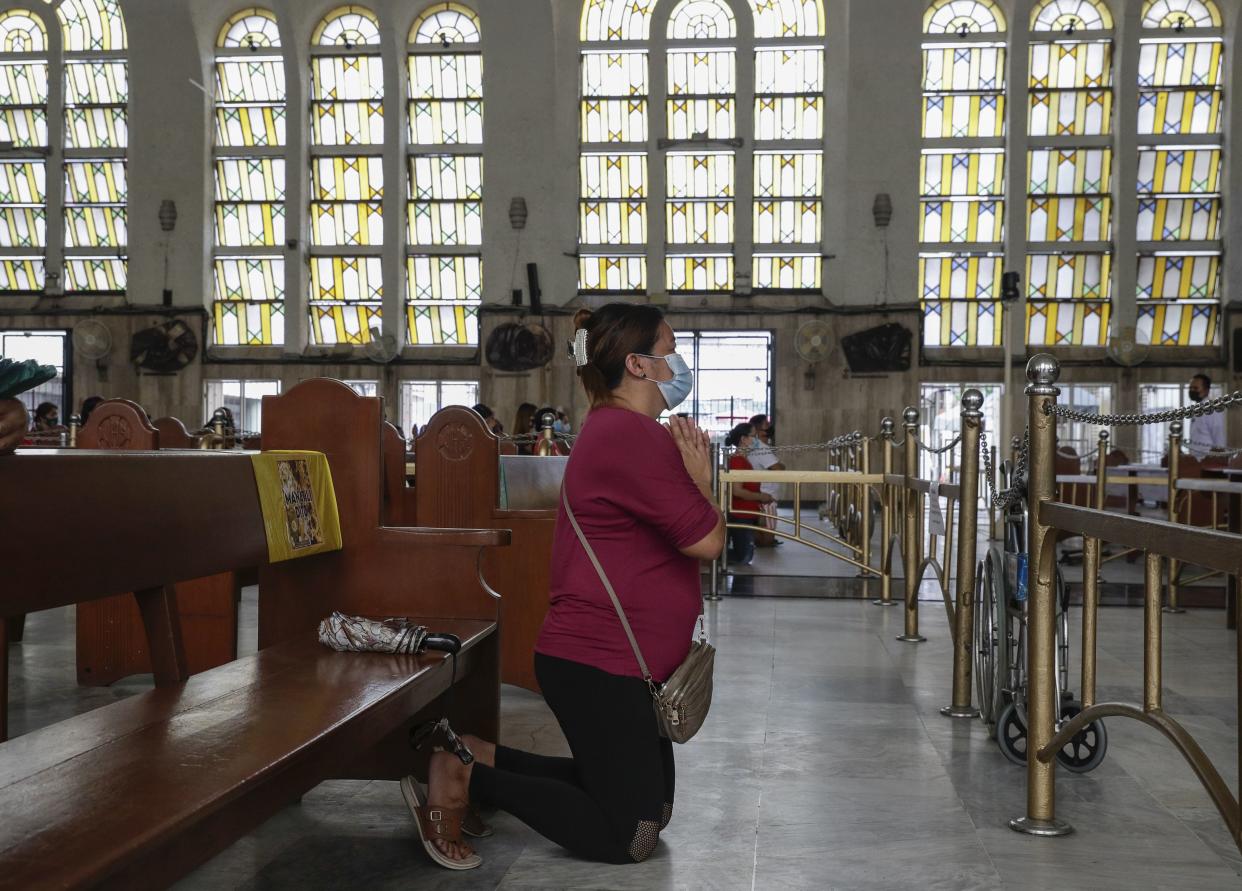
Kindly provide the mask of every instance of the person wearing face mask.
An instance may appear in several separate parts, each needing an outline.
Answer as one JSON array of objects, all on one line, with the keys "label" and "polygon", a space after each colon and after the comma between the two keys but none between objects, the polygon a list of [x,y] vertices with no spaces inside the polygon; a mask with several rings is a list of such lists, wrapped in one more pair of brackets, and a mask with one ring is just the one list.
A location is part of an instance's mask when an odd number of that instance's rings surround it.
[{"label": "person wearing face mask", "polygon": [[[753,426],[757,443],[747,456],[754,468],[758,470],[785,470],[786,466],[781,461],[773,450],[774,438],[774,427],[772,417],[762,413],[749,418],[749,423]],[[765,516],[757,525],[755,543],[757,547],[772,547],[783,544],[781,540],[774,535],[772,530],[777,528],[776,515],[776,503],[779,493],[779,483],[762,483],[759,490],[773,497],[771,501],[761,506]]]},{"label": "person wearing face mask", "polygon": [[[425,850],[439,864],[456,870],[477,867],[482,861],[450,826],[429,825],[430,814],[452,823],[475,801],[501,808],[577,856],[608,863],[637,863],[649,858],[672,815],[675,773],[672,743],[659,734],[650,692],[609,595],[560,504],[551,559],[549,607],[533,656],[538,683],[573,752],[573,758],[547,758],[465,736],[476,760],[469,766],[447,752],[431,755],[427,791],[407,776],[401,788],[418,821]],[[688,654],[701,605],[700,561],[717,558],[725,542],[724,519],[714,503],[711,484],[712,464],[708,436],[689,419],[673,416],[665,427],[656,418],[677,408],[693,388],[693,374],[676,351],[676,337],[657,306],[616,303],[575,315],[574,359],[591,408],[580,429],[564,475],[564,495],[620,601],[654,681],[663,683]]]},{"label": "person wearing face mask", "polygon": [[[1223,449],[1227,447],[1225,427],[1225,413],[1219,412],[1191,419],[1187,439],[1187,450],[1192,456],[1202,459],[1209,456],[1212,449]],[[1188,395],[1191,402],[1199,403],[1208,398],[1212,384],[1211,380],[1206,374],[1196,374],[1190,381]]]},{"label": "person wearing face mask", "polygon": [[[763,510],[764,506],[775,502],[773,496],[762,491],[759,483],[741,483],[733,486],[729,523],[756,527],[760,519],[753,514]],[[754,425],[748,422],[735,425],[726,438],[726,445],[737,450],[729,458],[729,470],[753,470],[754,466],[748,457],[757,444]],[[755,548],[755,530],[751,528],[728,528],[728,562],[748,565],[752,562]],[[739,511],[746,513],[733,513]]]}]

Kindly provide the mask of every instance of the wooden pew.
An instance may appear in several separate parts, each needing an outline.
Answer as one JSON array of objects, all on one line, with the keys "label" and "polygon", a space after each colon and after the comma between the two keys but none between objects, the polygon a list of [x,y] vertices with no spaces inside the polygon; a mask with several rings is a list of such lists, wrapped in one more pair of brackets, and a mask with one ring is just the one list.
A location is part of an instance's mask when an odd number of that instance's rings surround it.
[{"label": "wooden pew", "polygon": [[477,413],[464,407],[448,407],[435,414],[415,443],[418,482],[414,489],[418,522],[430,526],[454,526],[511,530],[513,546],[503,552],[485,552],[482,572],[490,585],[502,595],[503,621],[501,625],[501,675],[503,682],[538,691],[533,668],[533,649],[547,610],[552,542],[557,510],[510,510],[499,507],[499,457],[504,444],[492,434]]},{"label": "wooden pew", "polygon": [[[91,600],[77,604],[76,653],[78,683],[90,686],[107,686],[127,676],[152,672],[151,659],[138,604],[131,593],[115,597]],[[180,581],[177,585],[182,634],[189,672],[193,675],[237,658],[237,609],[241,586],[236,572],[231,571],[207,577]],[[88,449],[132,450],[159,450],[163,445],[162,433],[148,421],[142,407],[126,399],[110,399],[99,404],[79,434],[79,446]]]},{"label": "wooden pew", "polygon": [[386,421],[383,426],[382,441],[384,468],[384,517],[387,524],[393,526],[416,526],[417,507],[413,485],[409,485],[406,467],[407,457],[406,442],[396,427]]},{"label": "wooden pew", "polygon": [[[315,641],[315,624],[333,609],[373,616],[400,615],[461,637],[453,720],[455,729],[495,737],[498,729],[498,600],[477,574],[482,550],[508,541],[506,533],[476,530],[390,529],[380,525],[380,402],[312,380],[265,406],[265,433],[279,446],[325,451],[334,476],[345,549],[262,567],[261,652],[187,679],[173,583],[267,561],[267,547],[249,455],[225,452],[33,452],[0,458],[0,511],[22,506],[29,531],[0,538],[0,617],[136,590],[155,663],[156,688],[0,745],[0,883],[7,887],[164,887],[194,868],[325,779],[340,777],[398,778],[419,765],[406,740],[414,723],[442,714],[451,668],[445,655],[396,656],[332,652]],[[49,576],[38,567],[62,559],[64,541],[75,542],[75,553]],[[64,518],[59,507],[72,497],[83,509]]]},{"label": "wooden pew", "polygon": [[165,449],[190,449],[198,447],[196,439],[188,430],[183,422],[173,417],[165,417],[154,420],[153,425],[159,433],[160,446]]}]

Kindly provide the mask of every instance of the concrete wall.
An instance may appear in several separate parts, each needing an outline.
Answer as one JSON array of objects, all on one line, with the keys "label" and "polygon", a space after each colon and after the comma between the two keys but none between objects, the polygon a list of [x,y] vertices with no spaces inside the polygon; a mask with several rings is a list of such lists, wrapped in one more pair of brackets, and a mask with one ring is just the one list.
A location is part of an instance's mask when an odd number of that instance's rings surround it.
[{"label": "concrete wall", "polygon": [[[812,441],[853,428],[874,429],[880,416],[917,399],[919,381],[1000,381],[999,365],[919,365],[906,374],[849,380],[839,351],[818,367],[816,390],[804,390],[804,364],[792,345],[798,326],[812,317],[825,318],[841,336],[892,319],[917,330],[916,300],[921,3],[911,0],[828,0],[825,248],[829,255],[823,296],[672,298],[670,319],[678,329],[765,329],[775,332],[776,408],[784,442]],[[240,7],[236,0],[121,0],[128,18],[131,50],[130,287],[127,311],[99,300],[117,343],[105,381],[91,362],[77,361],[73,382],[77,399],[94,392],[136,398],[154,415],[174,414],[195,422],[201,410],[203,378],[238,377],[278,378],[289,384],[317,374],[384,379],[391,400],[401,379],[478,379],[485,400],[507,417],[521,400],[585,408],[570,366],[559,354],[550,368],[522,375],[496,373],[472,355],[435,353],[382,368],[371,363],[311,362],[295,344],[271,357],[216,350],[174,378],[139,377],[128,364],[128,335],[157,317],[164,272],[157,212],[161,199],[175,199],[181,217],[171,239],[170,283],[177,309],[202,328],[202,312],[210,298],[210,102],[194,84],[211,84],[211,47],[223,19]],[[485,300],[507,305],[511,288],[525,288],[524,263],[538,262],[545,303],[555,308],[545,319],[559,345],[571,336],[567,314],[576,302],[576,245],[577,41],[580,0],[473,0],[483,19],[487,145],[484,214]],[[272,0],[281,25],[287,60],[303,77],[290,79],[290,96],[305,96],[308,35],[335,0]],[[1191,368],[1157,363],[1126,371],[1102,363],[1066,369],[1064,380],[1117,384],[1120,408],[1134,407],[1139,382],[1186,380]],[[70,327],[95,307],[66,299],[0,308],[0,328]],[[376,0],[371,5],[385,26],[385,52],[395,59],[421,3]],[[1242,14],[1242,0],[1219,0],[1226,17],[1232,78],[1227,103],[1230,135],[1237,130],[1242,80],[1233,38]],[[1224,352],[1190,358],[1231,390],[1242,382],[1228,373]],[[875,229],[870,208],[877,192],[891,194],[895,213],[887,232]],[[530,218],[520,236],[508,224],[509,199],[525,196]],[[1001,0],[1013,26],[1028,19],[1031,0]],[[1228,254],[1225,296],[1242,273],[1242,251]],[[1228,164],[1227,211],[1242,188],[1238,164]],[[1111,0],[1117,18],[1133,17],[1141,0]],[[1226,244],[1236,244],[1240,215],[1228,214]],[[499,305],[484,317],[485,331],[509,317]],[[403,101],[389,89],[388,114],[398,116]],[[1021,398],[1013,400],[1011,423],[1020,425]],[[1230,441],[1242,442],[1242,422],[1235,420]],[[290,194],[300,192],[294,166],[290,166]],[[1021,89],[1012,91],[1011,103],[1024,107]],[[884,239],[890,250],[885,294]],[[390,179],[390,190],[403,196],[403,185]]]}]

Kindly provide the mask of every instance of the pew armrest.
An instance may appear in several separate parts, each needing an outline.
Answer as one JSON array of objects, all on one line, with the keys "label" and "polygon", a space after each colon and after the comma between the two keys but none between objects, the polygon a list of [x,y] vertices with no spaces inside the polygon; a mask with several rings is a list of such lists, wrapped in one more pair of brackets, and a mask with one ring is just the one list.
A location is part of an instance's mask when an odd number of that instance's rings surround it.
[{"label": "pew armrest", "polygon": [[444,529],[424,527],[383,527],[377,530],[377,541],[384,545],[407,545],[433,547],[485,547],[508,546],[512,540],[510,530],[468,529]]}]

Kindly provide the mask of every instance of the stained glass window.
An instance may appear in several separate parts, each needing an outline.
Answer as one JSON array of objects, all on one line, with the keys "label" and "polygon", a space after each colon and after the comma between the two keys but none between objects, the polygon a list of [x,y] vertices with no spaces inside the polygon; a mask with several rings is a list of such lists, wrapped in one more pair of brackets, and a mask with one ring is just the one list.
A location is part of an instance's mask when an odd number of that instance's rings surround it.
[{"label": "stained glass window", "polygon": [[481,247],[482,243],[483,121],[482,61],[479,20],[473,11],[454,2],[436,2],[419,16],[409,33],[408,74],[407,271],[407,342],[413,346],[470,345],[478,344],[478,308],[482,298]]},{"label": "stained glass window", "polygon": [[381,326],[383,222],[383,188],[384,99],[379,24],[373,13],[357,4],[338,8],[325,17],[312,36],[310,124],[311,143],[310,200],[310,343],[319,345],[366,344]]},{"label": "stained glass window", "polygon": [[755,147],[752,164],[752,284],[758,290],[821,290],[823,198],[824,68],[823,40],[824,20],[821,4],[796,0],[752,0],[756,38],[754,55],[755,89],[753,116]]},{"label": "stained glass window", "polygon": [[648,150],[649,92],[648,52],[645,43],[650,35],[651,0],[585,0],[582,11],[580,77],[579,291],[635,293],[646,289],[646,247],[649,235],[647,223],[649,183]]},{"label": "stained glass window", "polygon": [[1029,59],[1027,183],[1027,343],[1042,346],[1104,346],[1108,337],[1112,223],[1112,16],[1100,0],[1045,0],[1033,8]]},{"label": "stained glass window", "polygon": [[[5,53],[0,65],[0,140],[12,142],[15,147],[45,149],[48,145],[48,40],[44,24],[36,14],[22,10],[11,10],[0,14],[0,52]],[[40,292],[44,286],[44,256],[47,244],[46,163],[42,157],[0,162],[0,292]]]},{"label": "stained glass window", "polygon": [[[824,14],[821,0],[750,0],[754,43],[738,48],[740,25],[728,0],[672,0],[666,29],[654,38],[660,50],[664,96],[650,96],[651,1],[647,0],[584,0],[582,16],[579,202],[579,290],[634,293],[648,288],[648,255],[659,259],[657,279],[666,291],[821,290],[824,93]],[[739,96],[737,56],[740,51],[753,53],[753,91]],[[663,139],[655,140],[650,117],[653,103],[663,103]],[[751,177],[750,206],[737,207],[738,178]],[[746,115],[750,115],[754,141],[744,140]],[[735,257],[749,255],[742,269],[735,269]],[[652,194],[653,180],[664,194]]]},{"label": "stained glass window", "polygon": [[286,96],[285,71],[277,20],[269,10],[249,7],[234,14],[223,24],[216,41],[214,94],[215,100],[215,165],[213,341],[220,346],[263,346],[284,344],[285,307],[286,175],[284,153],[286,142]]},{"label": "stained glass window", "polygon": [[1223,38],[1221,14],[1212,0],[1149,0],[1143,7],[1143,33],[1139,50],[1138,178],[1138,336],[1141,341],[1164,346],[1214,345],[1220,342],[1219,275],[1223,246],[1220,222],[1222,199],[1220,176],[1223,148],[1221,113],[1223,94]]},{"label": "stained glass window", "polygon": [[924,15],[923,66],[923,146],[920,171],[920,280],[924,321],[923,342],[926,347],[999,346],[1004,324],[999,289],[1003,249],[1005,202],[1005,20],[998,7],[986,0],[935,0]]},{"label": "stained glass window", "polygon": [[63,98],[64,148],[64,255],[63,286],[66,293],[96,292],[123,293],[127,286],[127,183],[126,168],[128,84],[125,26],[119,0],[64,0],[55,7],[62,33],[64,60]]}]

